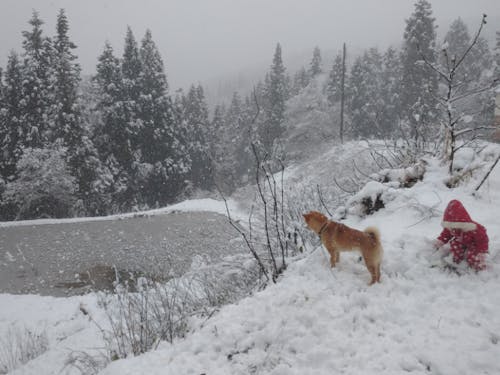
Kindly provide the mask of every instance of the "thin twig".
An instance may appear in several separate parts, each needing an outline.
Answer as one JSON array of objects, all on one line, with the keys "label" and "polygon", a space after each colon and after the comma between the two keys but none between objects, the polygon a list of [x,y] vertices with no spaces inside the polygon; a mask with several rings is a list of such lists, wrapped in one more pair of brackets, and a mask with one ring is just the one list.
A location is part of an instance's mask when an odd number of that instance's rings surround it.
[{"label": "thin twig", "polygon": [[334,217],[333,216],[326,205],[323,199],[322,193],[320,187],[318,183],[317,186],[317,191],[320,202],[322,206],[323,206],[330,217]]},{"label": "thin twig", "polygon": [[490,168],[487,173],[484,177],[480,183],[476,188],[475,190],[476,192],[480,189],[483,184],[487,179],[492,171],[495,167],[500,159],[500,154],[496,159],[495,161]]},{"label": "thin twig", "polygon": [[337,187],[342,191],[349,194],[353,194],[357,192],[353,190],[351,191],[346,189],[340,185],[336,179],[336,177],[333,177],[333,180]]},{"label": "thin twig", "polygon": [[267,280],[269,281],[269,276],[266,268],[262,262],[260,257],[249,240],[245,232],[238,226],[234,222],[231,216],[227,201],[225,197],[217,185],[216,187],[224,202],[228,219],[231,226],[241,235],[245,242],[248,248],[256,260],[262,273],[263,273]]}]

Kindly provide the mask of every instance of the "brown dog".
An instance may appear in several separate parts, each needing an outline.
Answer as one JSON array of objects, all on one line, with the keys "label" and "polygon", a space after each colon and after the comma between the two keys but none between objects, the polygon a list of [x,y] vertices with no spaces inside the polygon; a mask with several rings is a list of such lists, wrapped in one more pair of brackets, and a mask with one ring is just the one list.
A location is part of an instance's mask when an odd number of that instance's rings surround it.
[{"label": "brown dog", "polygon": [[330,254],[330,259],[331,267],[334,267],[339,260],[339,251],[346,251],[359,250],[362,254],[367,268],[371,275],[371,280],[370,285],[376,282],[380,282],[380,264],[382,259],[383,249],[380,242],[380,235],[378,229],[371,227],[367,228],[362,232],[351,228],[343,224],[328,220],[326,216],[316,211],[311,211],[303,216],[309,228],[319,235],[323,244]]}]

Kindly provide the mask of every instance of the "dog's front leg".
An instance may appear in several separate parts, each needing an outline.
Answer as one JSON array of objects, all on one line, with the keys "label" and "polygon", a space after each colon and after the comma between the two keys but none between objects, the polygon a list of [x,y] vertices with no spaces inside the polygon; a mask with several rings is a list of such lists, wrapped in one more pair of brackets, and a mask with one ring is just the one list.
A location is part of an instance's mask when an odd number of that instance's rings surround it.
[{"label": "dog's front leg", "polygon": [[332,268],[334,268],[335,267],[337,262],[339,259],[339,252],[336,248],[332,247],[328,247],[327,249],[330,254],[330,263]]}]

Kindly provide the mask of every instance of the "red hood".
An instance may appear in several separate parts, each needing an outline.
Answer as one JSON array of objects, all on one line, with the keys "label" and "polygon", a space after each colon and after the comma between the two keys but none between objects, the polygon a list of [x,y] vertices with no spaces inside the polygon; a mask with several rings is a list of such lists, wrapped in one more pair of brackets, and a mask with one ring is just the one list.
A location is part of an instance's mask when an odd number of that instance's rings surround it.
[{"label": "red hood", "polygon": [[476,229],[477,227],[476,223],[472,220],[468,213],[460,201],[456,200],[449,201],[449,203],[444,213],[442,224],[443,227],[449,229],[460,229],[464,231],[471,231]]}]

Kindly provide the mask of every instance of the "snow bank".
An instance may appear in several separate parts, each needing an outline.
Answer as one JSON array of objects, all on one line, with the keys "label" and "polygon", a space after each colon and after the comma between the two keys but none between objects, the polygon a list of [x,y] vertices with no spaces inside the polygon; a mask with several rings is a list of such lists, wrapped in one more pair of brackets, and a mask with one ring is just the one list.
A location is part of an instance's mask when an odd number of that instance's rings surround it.
[{"label": "snow bank", "polygon": [[[98,217],[71,218],[65,219],[44,219],[4,222],[0,222],[0,227],[22,226],[43,225],[65,223],[74,223],[94,221],[119,220],[141,216],[149,216],[167,214],[173,212],[211,212],[226,215],[226,210],[224,202],[208,198],[185,201],[169,206],[163,208],[145,211]],[[231,211],[231,215],[240,218],[246,216],[238,208],[237,202],[228,199],[228,205]]]},{"label": "snow bank", "polygon": [[[0,294],[0,337],[4,337],[10,328],[14,327],[32,329],[39,333],[45,332],[48,336],[49,350],[21,367],[9,373],[12,374],[53,374],[61,372],[63,374],[78,374],[75,368],[65,368],[65,361],[72,352],[79,351],[86,351],[91,354],[103,347],[102,337],[97,326],[93,323],[79,310],[82,305],[100,321],[105,322],[104,314],[101,309],[97,307],[97,299],[95,295],[65,298],[45,297],[33,295],[20,295]],[[10,348],[0,348],[0,358]]]}]

